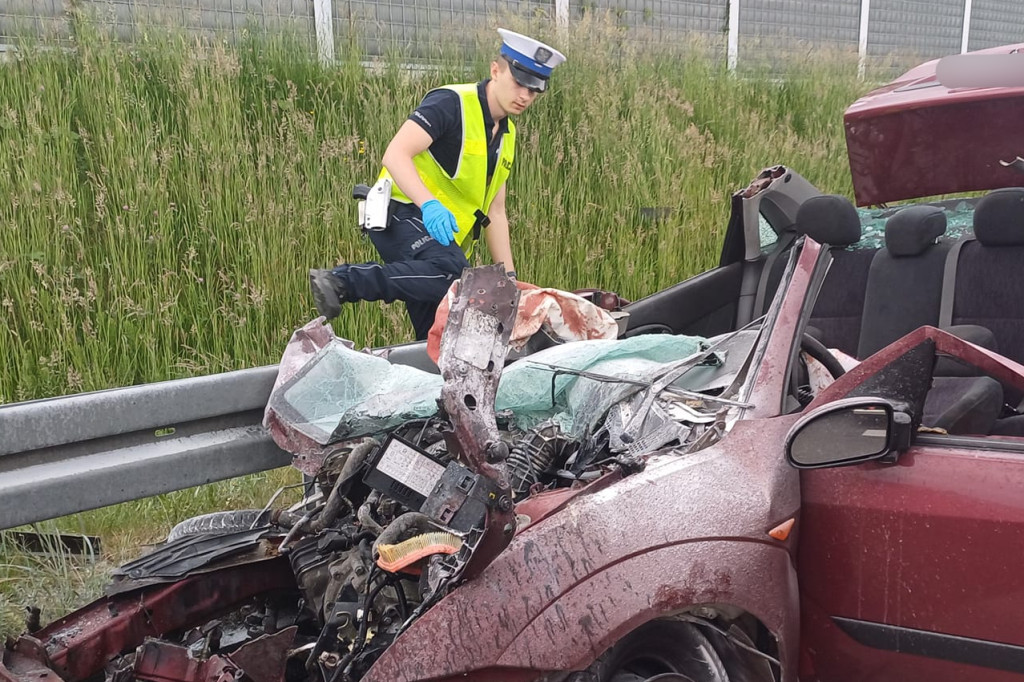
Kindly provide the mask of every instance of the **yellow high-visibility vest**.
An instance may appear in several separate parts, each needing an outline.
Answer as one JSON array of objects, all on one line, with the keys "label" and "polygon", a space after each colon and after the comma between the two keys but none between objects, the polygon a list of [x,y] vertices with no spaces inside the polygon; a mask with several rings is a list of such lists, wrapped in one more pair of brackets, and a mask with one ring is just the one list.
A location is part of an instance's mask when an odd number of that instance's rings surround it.
[{"label": "yellow high-visibility vest", "polygon": [[[487,182],[487,150],[489,131],[485,130],[483,112],[476,83],[443,86],[458,94],[461,102],[463,140],[455,175],[449,176],[427,149],[412,158],[421,179],[429,191],[454,214],[460,231],[454,234],[456,241],[468,255],[472,252],[479,213],[486,215],[495,196],[507,179],[513,163],[515,150],[515,127],[511,120],[500,144],[498,159],[491,181]],[[392,190],[392,199],[405,203],[413,203],[394,183]],[[380,178],[391,178],[386,168],[381,171]]]}]

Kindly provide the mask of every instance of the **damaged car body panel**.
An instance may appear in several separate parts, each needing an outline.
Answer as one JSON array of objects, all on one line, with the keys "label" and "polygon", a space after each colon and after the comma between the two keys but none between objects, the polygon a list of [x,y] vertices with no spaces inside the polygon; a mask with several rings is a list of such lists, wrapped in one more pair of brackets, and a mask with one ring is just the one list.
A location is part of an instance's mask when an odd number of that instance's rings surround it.
[{"label": "damaged car body panel", "polygon": [[[797,477],[772,454],[794,419],[739,420],[726,439],[681,459],[671,451],[649,457],[647,468],[611,488],[574,501],[571,522],[547,523],[523,532],[488,572],[440,604],[397,643],[415,651],[439,631],[477,632],[483,623],[502,623],[503,629],[468,646],[470,656],[443,650],[416,657],[419,667],[411,677],[403,674],[404,661],[397,647],[378,662],[371,679],[413,680],[469,672],[468,661],[536,673],[580,668],[641,623],[682,614],[713,614],[716,608],[749,615],[773,637],[783,671],[796,659],[796,622],[791,618],[796,599],[796,576],[792,569],[791,544],[770,538],[768,531],[796,515],[799,506]],[[818,247],[812,244],[802,252],[793,287],[768,316],[778,320],[752,350],[754,359],[790,346],[804,302],[804,288],[818,258]],[[751,395],[750,412],[759,411],[758,397],[765,401],[764,414],[778,415],[778,394],[787,377],[785,367],[762,361],[738,396]],[[537,587],[520,591],[520,600],[501,600],[505,584]],[[730,480],[728,489],[715,485]],[[665,524],[666,512],[674,521]],[[770,581],[774,589],[762,589]]]},{"label": "damaged car body panel", "polygon": [[[1014,540],[1024,534],[1024,507],[1019,492],[1024,484],[1024,438],[960,436],[920,429],[907,447],[888,456],[888,462],[804,471],[802,475],[803,534],[800,561],[802,639],[810,649],[830,652],[828,657],[814,656],[803,661],[802,677],[840,680],[961,679],[1018,680],[1022,668],[1016,661],[1024,641],[1017,561],[1006,559],[1017,553]],[[907,404],[922,401],[931,384],[907,381],[905,364],[920,352],[957,358],[1007,386],[1024,391],[1024,366],[935,327],[922,327],[868,358],[821,393],[810,406],[809,415],[851,395],[884,395]],[[863,542],[866,533],[877,541]]]},{"label": "damaged car body panel", "polygon": [[[858,100],[845,112],[844,125],[854,189],[858,204],[880,204],[910,197],[939,195],[1024,185],[1024,176],[1013,163],[1024,151],[1024,132],[1018,124],[1024,104],[1024,87],[946,87],[939,79],[937,58],[912,69],[891,83]],[[975,51],[971,55],[1018,55],[1024,44],[1016,44]]]},{"label": "damaged car body panel", "polygon": [[[512,539],[515,529],[510,472],[505,464],[510,450],[497,431],[494,401],[516,315],[519,292],[499,264],[467,271],[458,286],[458,293],[442,337],[439,365],[445,382],[441,392],[442,403],[452,422],[452,430],[446,439],[449,452],[461,460],[476,474],[485,478],[489,486],[477,484],[465,492],[467,499],[476,496],[484,506],[484,519],[479,524],[480,537],[473,539],[475,545],[465,567],[455,573],[452,578],[473,578],[498,555]],[[431,506],[437,521],[447,524],[458,512],[465,483],[461,481],[444,489],[444,497]]]},{"label": "damaged car body panel", "polygon": [[46,669],[64,680],[87,679],[98,673],[128,649],[133,649],[149,637],[155,637],[208,619],[255,597],[294,586],[294,578],[286,561],[279,557],[265,557],[265,551],[257,549],[246,561],[214,570],[197,571],[182,579],[133,589],[126,585],[124,591],[96,601],[68,617],[55,622],[36,632],[21,637],[4,655],[0,672],[10,679],[24,680],[26,674],[37,680],[34,670]]},{"label": "damaged car body panel", "polygon": [[[440,395],[450,426],[439,425],[434,443],[417,466],[430,466],[441,446],[455,454],[423,500],[401,489],[415,484],[388,461],[388,441],[375,450],[371,440],[333,451],[345,460],[336,464],[326,455],[323,468],[338,470],[336,481],[317,522],[295,509],[259,519],[289,530],[281,537],[261,527],[207,538],[182,538],[123,568],[118,589],[156,596],[207,575],[208,565],[238,557],[251,544],[288,557],[296,584],[279,584],[285,595],[307,594],[307,607],[326,623],[319,637],[303,644],[300,616],[268,603],[254,610],[266,625],[261,636],[244,643],[250,657],[278,658],[287,638],[291,656],[327,679],[428,679],[476,671],[484,679],[510,679],[514,672],[535,675],[582,667],[636,625],[666,616],[710,625],[713,618],[746,619],[752,632],[768,637],[767,661],[794,657],[796,623],[790,617],[796,597],[790,544],[770,538],[767,531],[796,513],[796,476],[780,455],[763,457],[764,425],[744,425],[725,442],[726,431],[751,404],[741,400],[756,382],[778,384],[752,371],[750,359],[766,352],[771,338],[755,329],[728,335],[660,371],[661,379],[625,382],[627,403],[649,410],[663,391],[694,422],[691,433],[678,430],[660,438],[680,442],[639,458],[630,454],[631,435],[644,437],[643,421],[623,417],[618,453],[595,466],[583,464],[574,486],[522,493],[514,505],[508,466],[510,448],[495,426],[494,399],[514,303],[513,288],[503,291],[497,280],[474,286],[476,271],[469,271],[462,286],[474,295],[459,298],[453,308],[439,363],[446,380]],[[360,507],[362,530],[340,526],[335,495],[352,479],[355,462],[396,478],[363,476],[374,496],[386,491],[412,508],[381,530],[372,547],[400,540],[392,527],[422,531],[447,527],[460,535],[462,544],[421,564],[421,602],[402,605],[408,594],[375,615],[377,633],[370,644],[366,624],[358,627],[347,655],[330,643],[356,624],[358,604],[366,614],[381,589],[404,591],[394,579],[372,588],[376,568],[364,537],[375,520]],[[143,639],[190,626],[199,626],[185,641],[224,640],[225,624],[199,625],[210,613],[196,610],[162,628],[140,631],[72,619],[110,645],[93,648],[89,663],[68,671],[68,679],[83,679],[116,661],[121,674],[141,679],[196,680],[210,676],[248,675],[231,651],[203,650],[205,665],[185,665],[182,644]],[[478,632],[490,621],[488,638],[458,638],[467,648],[426,646],[454,634]],[[333,546],[364,557],[330,561],[328,575],[317,566]],[[770,664],[747,657],[736,648],[734,667],[756,669]],[[589,611],[575,615],[573,603],[579,594],[594,594]],[[603,385],[616,378],[581,371],[570,377]],[[358,656],[381,642],[363,673]],[[768,423],[780,444],[787,422]],[[680,522],[666,527],[663,513],[670,507]],[[603,392],[579,390],[584,406]],[[741,489],[748,504],[738,509],[732,496]],[[38,632],[60,651],[60,636]],[[226,607],[232,602],[213,590],[209,597]],[[517,598],[508,602],[508,585],[519,585]],[[499,307],[507,317],[479,318]],[[720,478],[734,481],[728,490],[714,485]],[[412,662],[407,647],[423,650]],[[118,655],[135,646],[141,647],[124,659]],[[387,647],[388,625],[396,644]],[[399,441],[414,452],[422,445]],[[159,585],[185,574],[185,581]],[[339,588],[337,575],[350,581]],[[768,581],[779,588],[764,592]]]},{"label": "damaged car body panel", "polygon": [[[685,459],[663,454],[650,459],[647,469],[601,491],[578,497],[561,513],[572,519],[550,519],[520,533],[510,547],[477,579],[452,594],[420,619],[371,670],[369,680],[431,679],[493,668],[512,669],[539,673],[580,668],[642,622],[686,612],[696,615],[719,608],[749,613],[769,631],[777,634],[785,663],[795,655],[796,622],[791,618],[797,587],[788,545],[769,538],[767,531],[796,512],[795,472],[782,468],[770,473],[770,458],[762,457],[765,423],[743,422],[728,440]],[[457,647],[429,647],[439,637],[459,643]],[[715,481],[730,480],[736,487],[723,490]],[[788,424],[772,424],[781,438]],[[518,585],[515,596],[508,598],[508,585]],[[671,510],[672,523],[665,523],[665,510]],[[747,503],[738,507],[736,490]],[[411,660],[408,651],[420,652]]]}]

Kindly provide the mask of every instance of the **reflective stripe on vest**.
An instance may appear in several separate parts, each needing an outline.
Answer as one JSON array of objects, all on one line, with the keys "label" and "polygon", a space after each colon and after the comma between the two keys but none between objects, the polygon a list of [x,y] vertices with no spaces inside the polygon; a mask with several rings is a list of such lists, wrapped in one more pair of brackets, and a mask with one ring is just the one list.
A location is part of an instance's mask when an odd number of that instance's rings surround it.
[{"label": "reflective stripe on vest", "polygon": [[[459,230],[455,235],[456,241],[467,254],[472,254],[478,210],[486,215],[495,196],[506,180],[511,169],[515,151],[515,127],[511,120],[500,144],[498,159],[491,182],[487,183],[487,145],[490,131],[485,130],[483,112],[476,83],[443,86],[459,95],[461,103],[463,140],[455,175],[449,176],[435,160],[428,149],[415,156],[413,161],[420,177],[429,191],[455,215]],[[395,184],[392,191],[392,198],[403,203],[413,203]],[[379,177],[391,177],[385,168]]]}]

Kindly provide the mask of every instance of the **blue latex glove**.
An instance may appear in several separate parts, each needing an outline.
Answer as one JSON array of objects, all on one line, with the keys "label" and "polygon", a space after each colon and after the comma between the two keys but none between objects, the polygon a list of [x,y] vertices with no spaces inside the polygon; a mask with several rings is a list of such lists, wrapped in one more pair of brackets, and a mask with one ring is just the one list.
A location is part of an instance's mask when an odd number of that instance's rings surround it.
[{"label": "blue latex glove", "polygon": [[421,208],[425,227],[429,235],[441,245],[448,246],[454,239],[454,233],[459,231],[455,218],[452,212],[435,198],[424,203]]}]

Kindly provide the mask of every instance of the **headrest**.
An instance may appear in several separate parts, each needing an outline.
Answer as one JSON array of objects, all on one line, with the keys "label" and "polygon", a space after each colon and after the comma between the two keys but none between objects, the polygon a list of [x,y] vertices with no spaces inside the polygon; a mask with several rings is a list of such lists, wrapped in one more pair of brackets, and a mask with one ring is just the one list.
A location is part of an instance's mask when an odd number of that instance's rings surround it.
[{"label": "headrest", "polygon": [[831,246],[847,246],[861,240],[861,225],[859,216],[854,206],[846,197],[839,195],[820,195],[811,198],[802,203],[798,210],[795,223],[797,233],[809,236],[817,242]]},{"label": "headrest", "polygon": [[888,219],[885,226],[885,239],[886,247],[892,256],[916,256],[935,243],[937,238],[945,233],[947,225],[946,213],[939,207],[922,205],[909,207],[900,210]]},{"label": "headrest", "polygon": [[995,246],[1024,245],[1024,188],[1003,188],[991,192],[977,202],[974,214],[974,228],[975,238],[985,246]]}]

